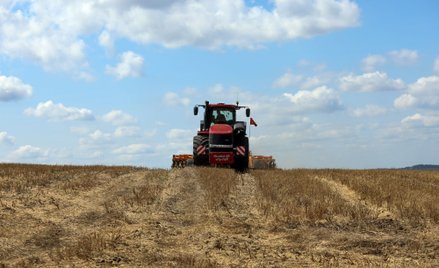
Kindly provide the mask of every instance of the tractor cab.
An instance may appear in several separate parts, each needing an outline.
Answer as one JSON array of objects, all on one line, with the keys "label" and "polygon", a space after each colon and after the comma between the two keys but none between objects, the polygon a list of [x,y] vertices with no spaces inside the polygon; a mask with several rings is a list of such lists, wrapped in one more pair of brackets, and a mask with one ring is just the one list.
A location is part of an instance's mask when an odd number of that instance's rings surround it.
[{"label": "tractor cab", "polygon": [[200,120],[200,128],[199,133],[204,134],[209,130],[209,128],[215,124],[225,124],[229,125],[233,127],[237,123],[236,118],[236,111],[242,108],[246,108],[246,116],[249,117],[250,115],[250,108],[243,106],[239,106],[239,103],[233,104],[226,104],[222,103],[214,104],[210,104],[207,100],[204,105],[196,105],[194,108],[194,115],[198,115],[199,107],[205,108],[204,116],[204,120]]}]

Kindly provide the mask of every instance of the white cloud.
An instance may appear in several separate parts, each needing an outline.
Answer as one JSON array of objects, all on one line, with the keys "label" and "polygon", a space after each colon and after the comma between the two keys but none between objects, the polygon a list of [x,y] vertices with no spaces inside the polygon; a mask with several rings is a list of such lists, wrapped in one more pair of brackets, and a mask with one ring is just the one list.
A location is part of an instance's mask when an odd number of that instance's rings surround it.
[{"label": "white cloud", "polygon": [[107,133],[105,133],[99,130],[95,130],[95,131],[89,134],[89,136],[93,141],[98,142],[105,142],[110,140],[111,138],[111,134]]},{"label": "white cloud", "polygon": [[294,86],[300,89],[305,90],[311,89],[327,84],[333,80],[333,74],[329,73],[325,73],[321,72],[325,69],[324,65],[320,64],[316,65],[303,60],[296,64],[301,67],[311,68],[313,72],[318,72],[318,75],[310,76],[306,76],[302,74],[294,74],[291,70],[287,70],[284,74],[275,80],[272,84],[272,88],[286,88],[292,86]]},{"label": "white cloud", "polygon": [[[232,46],[252,48],[262,42],[307,37],[337,29],[354,26],[358,24],[359,11],[357,5],[349,1],[326,1],[318,0],[313,3],[299,3],[280,0],[275,2],[275,9],[271,12],[259,7],[247,7],[243,0],[231,1],[217,1],[202,0],[198,1],[175,1],[159,9],[152,9],[146,6],[130,10],[128,5],[113,14],[119,18],[110,17],[111,23],[106,25],[108,29],[137,42],[144,43],[160,43],[166,47],[178,47],[192,45],[213,49],[226,46]],[[298,9],[306,10],[301,15],[294,14]]]},{"label": "white cloud", "polygon": [[304,76],[300,75],[295,75],[290,71],[292,70],[288,70],[287,72],[273,82],[272,86],[275,88],[285,88],[296,84],[302,80]]},{"label": "white cloud", "polygon": [[378,91],[401,90],[406,88],[405,83],[400,79],[392,79],[388,77],[386,73],[376,72],[372,72],[356,76],[352,75],[345,76],[340,79],[340,88],[345,91],[368,92]]},{"label": "white cloud", "polygon": [[15,142],[15,137],[10,135],[6,132],[5,131],[1,131],[0,134],[0,145],[1,143],[10,144],[14,144]]},{"label": "white cloud", "polygon": [[32,94],[32,87],[29,85],[23,83],[19,78],[11,76],[4,76],[0,75],[0,101],[12,101],[30,97]]},{"label": "white cloud", "polygon": [[342,108],[341,102],[339,96],[331,89],[325,86],[321,86],[311,91],[303,90],[296,93],[297,94],[284,93],[283,96],[287,98],[293,105],[292,109],[297,111],[306,112],[311,111],[332,112],[338,110]]},{"label": "white cloud", "polygon": [[177,139],[182,140],[188,138],[189,138],[194,135],[194,131],[183,129],[171,129],[166,133],[166,137],[169,139]]},{"label": "white cloud", "polygon": [[131,155],[140,154],[150,153],[153,151],[150,145],[146,144],[130,144],[132,145],[124,146],[120,147],[114,150],[113,151],[114,154]]},{"label": "white cloud", "polygon": [[81,72],[77,73],[76,77],[81,80],[88,81],[88,82],[96,80],[95,79],[95,78],[91,73],[83,71],[79,71]]},{"label": "white cloud", "polygon": [[111,75],[115,76],[118,80],[128,77],[139,77],[143,75],[143,68],[144,60],[142,56],[135,53],[131,51],[128,51],[123,53],[120,57],[121,61],[117,66],[113,67],[106,65],[106,72]]},{"label": "white cloud", "polygon": [[371,72],[375,71],[378,65],[383,65],[389,61],[394,63],[398,65],[409,65],[415,63],[418,59],[418,52],[415,50],[402,49],[396,50],[391,51],[384,55],[376,54],[365,57],[362,61],[362,66],[365,72]]},{"label": "white cloud", "polygon": [[326,77],[313,76],[311,77],[307,77],[303,83],[301,84],[301,88],[303,89],[307,89],[314,88],[321,85],[325,84],[325,82],[328,82],[328,78]]},{"label": "white cloud", "polygon": [[33,146],[29,145],[25,145],[20,147],[11,153],[11,158],[15,160],[25,159],[32,160],[42,160],[48,157],[48,150],[44,150],[38,147]]},{"label": "white cloud", "polygon": [[143,137],[150,138],[156,136],[158,132],[157,129],[152,129],[154,130],[151,130],[143,132]]},{"label": "white cloud", "polygon": [[209,93],[214,96],[219,96],[224,94],[225,90],[224,86],[221,84],[217,84],[213,85],[213,86],[209,88]]},{"label": "white cloud", "polygon": [[425,108],[435,108],[439,107],[439,76],[431,76],[429,77],[422,77],[418,79],[415,83],[409,85],[408,90],[409,93],[404,94],[395,99],[394,104],[395,108],[408,108],[412,107]]},{"label": "white cloud", "polygon": [[95,120],[91,110],[83,108],[69,107],[64,106],[62,103],[57,104],[53,103],[50,99],[49,101],[39,103],[36,108],[27,108],[24,113],[29,116],[42,117],[55,121],[78,120]]},{"label": "white cloud", "polygon": [[81,135],[84,135],[90,132],[89,128],[87,127],[82,126],[80,127],[70,127],[70,131],[73,133]]},{"label": "white cloud", "polygon": [[[59,2],[35,2],[15,1],[15,3],[26,10],[14,9],[12,5],[9,9],[0,6],[0,35],[3,39],[0,43],[0,54],[15,58],[21,58],[28,59],[42,65],[45,69],[56,70],[64,70],[77,69],[77,66],[86,66],[86,61],[84,52],[85,44],[79,37],[81,33],[71,27],[71,24],[80,23],[73,20],[81,21],[82,14],[83,10],[77,10],[75,18],[67,16],[67,12],[72,11],[70,8],[63,9],[66,3]],[[66,16],[65,20],[61,20],[62,16]]]},{"label": "white cloud", "polygon": [[177,94],[177,93],[172,92],[167,92],[164,96],[163,98],[163,102],[168,106],[176,106],[180,105],[187,106],[190,104],[190,99],[187,97],[182,97]]},{"label": "white cloud", "polygon": [[436,59],[433,66],[433,70],[437,73],[439,73],[439,57],[437,58]]},{"label": "white cloud", "polygon": [[382,115],[386,113],[387,109],[383,107],[375,105],[366,105],[365,107],[359,108],[353,110],[353,115],[356,117],[365,117],[363,116],[373,117]]},{"label": "white cloud", "polygon": [[386,59],[384,56],[380,55],[370,55],[368,56],[362,60],[362,64],[363,68],[366,72],[370,72],[375,71],[377,65],[381,65],[385,63],[386,63]]},{"label": "white cloud", "polygon": [[395,98],[394,105],[395,107],[400,109],[413,107],[418,103],[418,99],[412,95],[410,94],[404,94],[402,95],[396,99]]},{"label": "white cloud", "polygon": [[111,133],[107,133],[100,130],[94,130],[94,131],[87,133],[86,132],[86,136],[79,139],[79,144],[82,148],[93,149],[93,150],[102,149],[101,147],[102,145],[106,145],[106,146],[112,142],[113,137]]},{"label": "white cloud", "polygon": [[113,51],[114,47],[114,41],[112,37],[108,31],[103,31],[99,36],[99,44],[106,49],[110,51]]},{"label": "white cloud", "polygon": [[428,77],[422,77],[420,78],[414,83],[409,86],[409,92],[410,92],[414,94],[427,95],[439,95],[439,76],[430,76]]},{"label": "white cloud", "polygon": [[116,128],[116,129],[113,134],[115,138],[116,137],[129,137],[138,136],[140,132],[140,128],[136,126],[123,126]]},{"label": "white cloud", "polygon": [[389,55],[392,60],[396,63],[400,65],[407,65],[412,64],[416,62],[418,58],[418,54],[416,50],[400,49],[402,50],[396,50],[389,52]]},{"label": "white cloud", "polygon": [[415,126],[423,126],[428,127],[439,126],[439,115],[424,115],[417,113],[415,114],[407,117],[401,120],[402,125],[403,124]]},{"label": "white cloud", "polygon": [[120,110],[113,110],[106,114],[102,117],[103,121],[108,122],[114,125],[128,125],[136,122],[137,120],[131,115]]},{"label": "white cloud", "polygon": [[[274,0],[274,10],[267,10],[259,6],[247,6],[244,0],[228,1],[212,1],[208,0],[188,1],[167,0],[163,1],[111,1],[34,1],[26,0],[11,2],[9,6],[0,6],[0,35],[3,39],[0,43],[0,53],[9,57],[30,59],[40,64],[46,69],[59,70],[80,69],[87,65],[85,53],[86,43],[81,39],[85,36],[99,35],[99,43],[106,47],[112,46],[112,37],[124,38],[142,44],[160,44],[166,47],[194,46],[213,49],[231,46],[249,48],[257,47],[266,42],[286,40],[312,36],[358,25],[360,13],[356,3],[348,0],[334,0],[296,1]],[[122,70],[114,71],[120,76]]]}]

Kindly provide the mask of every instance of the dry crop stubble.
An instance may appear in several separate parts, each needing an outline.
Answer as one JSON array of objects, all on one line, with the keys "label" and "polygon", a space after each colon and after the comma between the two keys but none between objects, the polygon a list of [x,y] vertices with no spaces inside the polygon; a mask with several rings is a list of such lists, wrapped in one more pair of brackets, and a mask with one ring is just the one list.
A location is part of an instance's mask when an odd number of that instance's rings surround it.
[{"label": "dry crop stubble", "polygon": [[359,207],[346,201],[337,193],[333,191],[324,183],[320,180],[311,172],[301,169],[288,171],[283,170],[265,171],[256,171],[253,173],[257,180],[261,198],[259,198],[259,205],[265,216],[273,219],[277,222],[292,227],[304,224],[330,223],[340,219],[361,220],[368,217]]},{"label": "dry crop stubble", "polygon": [[199,181],[201,186],[205,193],[205,200],[207,203],[209,208],[214,210],[219,207],[225,205],[229,195],[231,191],[236,185],[237,181],[235,172],[230,169],[217,169],[217,170],[210,168],[199,168],[195,170]]},{"label": "dry crop stubble", "polygon": [[[56,166],[5,164],[0,167],[0,267],[51,267],[67,266],[84,267],[105,266],[138,267],[299,267],[343,266],[434,267],[439,264],[439,228],[437,218],[437,189],[439,182],[438,172],[410,172],[393,170],[261,170],[242,175],[228,169],[194,168],[167,170],[126,167],[80,166]],[[391,212],[391,217],[380,217],[380,209]]]},{"label": "dry crop stubble", "polygon": [[361,198],[368,201],[376,206],[385,208],[395,214],[400,218],[410,223],[414,227],[432,222],[436,224],[439,222],[439,171],[411,171],[389,170],[320,170],[319,173],[329,179],[340,182],[358,193]]}]

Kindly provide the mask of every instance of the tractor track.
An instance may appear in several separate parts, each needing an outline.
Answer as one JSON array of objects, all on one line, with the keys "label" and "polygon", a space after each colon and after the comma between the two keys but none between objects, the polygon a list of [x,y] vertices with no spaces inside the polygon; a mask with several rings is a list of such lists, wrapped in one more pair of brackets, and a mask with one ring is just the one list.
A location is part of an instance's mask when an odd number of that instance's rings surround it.
[{"label": "tractor track", "polygon": [[334,180],[330,180],[324,177],[316,176],[315,178],[328,186],[332,191],[336,193],[344,200],[352,206],[360,206],[370,211],[371,215],[375,215],[378,220],[387,219],[391,220],[395,219],[395,215],[391,211],[386,208],[382,206],[378,206],[362,198],[358,193],[351,189],[347,186],[341,183]]}]

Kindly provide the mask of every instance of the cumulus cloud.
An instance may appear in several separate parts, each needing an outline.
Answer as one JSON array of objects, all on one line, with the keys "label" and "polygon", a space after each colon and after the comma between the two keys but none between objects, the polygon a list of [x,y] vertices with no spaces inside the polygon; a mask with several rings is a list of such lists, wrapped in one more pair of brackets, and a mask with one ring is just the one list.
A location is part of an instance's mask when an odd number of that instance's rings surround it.
[{"label": "cumulus cloud", "polygon": [[136,122],[137,120],[131,115],[120,110],[113,110],[106,114],[102,117],[103,121],[108,122],[114,125],[128,125]]},{"label": "cumulus cloud", "polygon": [[[15,1],[16,4],[26,10],[15,9],[12,5],[9,9],[0,5],[0,36],[2,36],[2,42],[0,42],[0,54],[15,58],[22,58],[31,60],[41,65],[46,69],[56,70],[54,69],[67,70],[74,69],[78,66],[82,66],[86,65],[85,55],[84,51],[85,47],[84,41],[79,38],[80,32],[70,27],[73,24],[81,24],[72,20],[73,18],[67,14],[71,9],[64,10],[64,3],[62,1],[49,3],[37,2]],[[77,17],[83,17],[85,14],[76,14],[75,20],[82,21]],[[62,15],[66,16],[66,20],[61,20]],[[84,9],[75,12],[82,13]]]},{"label": "cumulus cloud", "polygon": [[103,145],[107,145],[111,143],[113,138],[112,133],[110,133],[104,132],[98,129],[87,133],[84,133],[85,137],[80,138],[79,141],[79,145],[83,148],[93,148],[94,150],[101,149],[102,144]]},{"label": "cumulus cloud", "polygon": [[112,37],[108,31],[103,31],[99,36],[99,44],[106,49],[110,51],[112,51],[114,48],[114,41]]},{"label": "cumulus cloud", "polygon": [[163,102],[168,106],[176,106],[180,105],[187,106],[190,104],[190,99],[187,97],[183,97],[173,92],[168,92],[164,95],[163,100]]},{"label": "cumulus cloud", "polygon": [[110,140],[111,138],[111,134],[102,132],[101,130],[95,130],[95,131],[89,134],[89,136],[93,141],[100,142],[105,142]]},{"label": "cumulus cloud", "polygon": [[376,72],[372,72],[356,76],[352,75],[345,76],[340,79],[340,88],[345,91],[367,92],[380,91],[404,90],[406,87],[405,83],[400,79],[392,79],[388,77],[386,73]]},{"label": "cumulus cloud", "polygon": [[428,127],[439,126],[439,115],[425,115],[417,113],[416,114],[409,116],[408,116],[401,120],[401,123],[406,125],[415,126],[423,126]]},{"label": "cumulus cloud", "polygon": [[153,150],[150,145],[146,144],[130,144],[132,145],[123,146],[118,148],[114,150],[113,151],[114,154],[129,155],[143,154],[147,153],[151,153]]},{"label": "cumulus cloud", "polygon": [[420,78],[414,83],[409,86],[409,92],[415,94],[428,95],[432,95],[439,94],[439,76],[430,76],[428,77],[422,77]]},{"label": "cumulus cloud", "polygon": [[119,80],[124,78],[131,77],[139,77],[143,75],[143,68],[144,60],[142,56],[135,53],[131,51],[128,51],[123,53],[120,57],[120,63],[114,67],[106,65],[106,72],[111,75],[115,76]]},{"label": "cumulus cloud", "polygon": [[418,79],[415,83],[409,85],[408,89],[408,93],[402,95],[395,99],[394,104],[395,108],[409,108],[413,107],[424,108],[435,108],[439,107],[439,76],[431,76],[429,77],[422,77]]},{"label": "cumulus cloud", "polygon": [[8,144],[10,145],[15,143],[15,137],[10,135],[6,132],[5,131],[1,131],[0,134],[0,144]]},{"label": "cumulus cloud", "polygon": [[81,80],[88,81],[88,82],[96,80],[95,79],[95,77],[91,73],[83,71],[79,71],[75,76],[77,76],[75,77]]},{"label": "cumulus cloud", "polygon": [[331,0],[297,1],[275,0],[273,10],[268,10],[258,6],[248,6],[244,0],[228,1],[212,1],[208,0],[186,1],[165,0],[161,1],[140,1],[136,0],[124,1],[101,1],[97,0],[87,1],[37,1],[26,0],[11,2],[8,6],[0,4],[0,35],[3,39],[0,43],[0,54],[12,57],[29,59],[41,64],[45,69],[66,70],[87,66],[83,36],[99,35],[99,43],[106,48],[113,44],[112,37],[124,38],[140,44],[160,44],[165,47],[193,46],[214,49],[231,46],[235,47],[254,48],[266,42],[286,40],[312,36],[358,25],[360,13],[356,2],[348,0]]},{"label": "cumulus cloud", "polygon": [[4,76],[0,75],[0,101],[12,101],[30,97],[32,94],[32,86],[29,85],[22,82],[19,78],[12,76]]},{"label": "cumulus cloud", "polygon": [[358,108],[353,110],[353,115],[356,117],[365,117],[365,116],[369,117],[373,117],[382,115],[386,113],[387,109],[383,107],[375,105],[367,105],[364,107]]},{"label": "cumulus cloud", "polygon": [[15,160],[41,160],[46,159],[49,153],[48,150],[41,149],[41,148],[29,145],[25,145],[20,147],[11,153],[11,158]]},{"label": "cumulus cloud", "polygon": [[169,139],[183,139],[191,137],[193,135],[193,131],[184,129],[171,129],[166,133],[166,137]]},{"label": "cumulus cloud", "polygon": [[376,70],[378,65],[382,65],[388,62],[392,62],[398,65],[409,65],[415,63],[418,59],[418,52],[415,50],[403,49],[398,50],[394,50],[382,55],[378,54],[370,55],[366,57],[362,60],[362,66],[365,72],[372,72]]},{"label": "cumulus cloud", "polygon": [[318,65],[312,64],[303,60],[297,64],[304,67],[311,67],[313,72],[319,72],[319,74],[311,76],[307,76],[302,74],[294,74],[291,70],[287,70],[284,74],[275,80],[272,84],[272,88],[286,88],[292,86],[296,87],[303,90],[313,89],[319,86],[325,85],[329,83],[333,80],[333,74],[329,73],[325,73],[321,72],[325,67],[317,67],[322,65]]},{"label": "cumulus cloud", "polygon": [[113,134],[115,138],[116,137],[118,138],[121,137],[129,137],[138,136],[140,132],[140,128],[136,126],[123,126],[116,128]]},{"label": "cumulus cloud", "polygon": [[381,65],[385,63],[386,63],[386,59],[384,56],[380,55],[370,55],[368,56],[362,60],[362,64],[363,68],[366,72],[370,72],[375,71],[377,65]]},{"label": "cumulus cloud", "polygon": [[23,112],[27,115],[30,116],[46,118],[50,120],[57,121],[85,120],[95,120],[91,110],[83,108],[69,107],[64,106],[62,103],[55,104],[53,101],[49,100],[49,101],[39,103],[36,108],[28,108]]},{"label": "cumulus cloud", "polygon": [[[110,18],[111,22],[106,25],[108,29],[137,42],[144,43],[159,43],[167,47],[178,47],[192,45],[213,49],[226,46],[248,47],[253,48],[262,42],[307,37],[337,29],[354,26],[358,24],[359,10],[355,3],[348,1],[328,1],[318,0],[313,3],[302,3],[280,0],[274,2],[275,8],[272,12],[259,7],[248,7],[243,0],[233,1],[215,1],[201,0],[199,1],[174,1],[157,9],[152,9],[147,6],[141,6],[136,9],[127,6],[113,13]],[[119,15],[117,20],[112,16]],[[298,15],[299,10],[303,11]]]},{"label": "cumulus cloud", "polygon": [[275,88],[285,88],[296,84],[302,80],[304,76],[300,75],[296,75],[291,72],[291,70],[288,70],[287,72],[273,82],[272,86]]},{"label": "cumulus cloud", "polygon": [[412,64],[416,62],[418,58],[418,54],[416,50],[400,49],[402,50],[396,50],[389,52],[389,55],[392,60],[397,64],[402,65],[407,65]]},{"label": "cumulus cloud", "polygon": [[214,96],[219,96],[224,94],[225,93],[225,89],[223,85],[218,83],[214,85],[209,88],[209,93]]},{"label": "cumulus cloud", "polygon": [[335,91],[325,86],[321,86],[311,91],[305,90],[299,91],[295,94],[288,93],[284,93],[283,96],[287,98],[291,103],[293,105],[292,109],[297,111],[304,112],[332,112],[341,109],[342,107],[340,99],[338,95]]},{"label": "cumulus cloud", "polygon": [[394,104],[395,107],[400,109],[413,107],[418,103],[418,99],[412,95],[410,94],[404,94],[395,99]]}]

